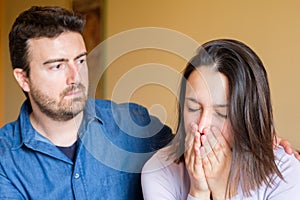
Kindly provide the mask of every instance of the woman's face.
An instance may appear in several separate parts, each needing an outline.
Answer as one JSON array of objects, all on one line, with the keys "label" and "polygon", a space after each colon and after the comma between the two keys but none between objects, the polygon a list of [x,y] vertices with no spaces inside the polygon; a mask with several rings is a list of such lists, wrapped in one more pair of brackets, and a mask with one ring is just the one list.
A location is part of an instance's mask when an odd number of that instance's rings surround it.
[{"label": "woman's face", "polygon": [[187,81],[185,98],[184,109],[184,124],[186,133],[188,138],[193,137],[191,130],[191,124],[195,122],[198,126],[198,131],[202,134],[204,128],[210,128],[213,126],[221,130],[226,140],[230,143],[230,139],[229,120],[227,119],[228,107],[228,86],[227,79],[224,75],[219,72],[214,71],[211,67],[202,66],[195,69],[190,75]]}]

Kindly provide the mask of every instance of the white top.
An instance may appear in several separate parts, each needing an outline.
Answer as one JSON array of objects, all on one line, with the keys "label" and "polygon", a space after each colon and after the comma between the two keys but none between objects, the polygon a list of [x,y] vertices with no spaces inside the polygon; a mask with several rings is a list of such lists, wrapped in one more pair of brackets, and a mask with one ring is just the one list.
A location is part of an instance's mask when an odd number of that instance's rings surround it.
[{"label": "white top", "polygon": [[[168,151],[168,147],[160,150],[144,165],[142,173],[142,183],[144,199],[147,200],[184,200],[186,199],[191,200],[196,199],[189,195],[189,178],[188,173],[183,163],[176,164],[170,160],[166,160],[166,152]],[[289,155],[284,152],[283,148],[280,147],[274,150],[276,163],[280,172],[281,172],[285,180],[282,180],[278,177],[276,177],[274,183],[276,184],[272,187],[268,187],[264,184],[257,190],[251,192],[252,196],[244,198],[240,187],[238,190],[238,194],[230,200],[238,200],[242,199],[249,200],[300,200],[300,163],[293,155]]]}]

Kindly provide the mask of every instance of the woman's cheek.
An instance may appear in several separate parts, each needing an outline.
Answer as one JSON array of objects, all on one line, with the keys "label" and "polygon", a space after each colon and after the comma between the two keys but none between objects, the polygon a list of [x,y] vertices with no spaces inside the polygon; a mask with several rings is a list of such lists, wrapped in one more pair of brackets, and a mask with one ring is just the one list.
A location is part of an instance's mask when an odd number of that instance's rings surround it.
[{"label": "woman's cheek", "polygon": [[224,125],[223,129],[221,129],[221,131],[225,139],[232,148],[233,141],[233,137],[231,131],[231,127],[229,123],[230,122],[226,122]]},{"label": "woman's cheek", "polygon": [[192,146],[194,140],[194,136],[192,128],[192,124],[198,124],[198,117],[194,113],[186,112],[184,114],[184,127],[186,135],[185,140],[185,146],[187,150],[191,144]]},{"label": "woman's cheek", "polygon": [[192,113],[188,112],[185,112],[184,115],[184,126],[186,134],[188,134],[192,132],[192,126],[190,125],[194,124],[197,124],[198,126],[199,118],[199,114]]}]

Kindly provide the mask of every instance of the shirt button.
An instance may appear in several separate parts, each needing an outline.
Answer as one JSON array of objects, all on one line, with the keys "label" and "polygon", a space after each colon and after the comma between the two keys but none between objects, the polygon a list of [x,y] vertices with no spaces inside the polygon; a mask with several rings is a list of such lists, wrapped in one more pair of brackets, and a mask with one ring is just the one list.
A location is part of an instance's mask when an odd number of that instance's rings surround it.
[{"label": "shirt button", "polygon": [[78,179],[80,176],[77,172],[74,176],[75,179]]}]

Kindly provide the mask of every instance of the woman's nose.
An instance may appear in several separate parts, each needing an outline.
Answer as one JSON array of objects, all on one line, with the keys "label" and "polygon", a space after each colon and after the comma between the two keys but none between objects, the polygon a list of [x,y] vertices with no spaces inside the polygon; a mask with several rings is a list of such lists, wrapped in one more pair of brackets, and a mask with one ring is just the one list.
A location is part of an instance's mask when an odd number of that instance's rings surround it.
[{"label": "woman's nose", "polygon": [[202,133],[204,132],[202,131],[206,128],[210,128],[212,121],[212,119],[211,114],[207,111],[206,111],[202,113],[199,118],[198,129],[199,132]]}]

